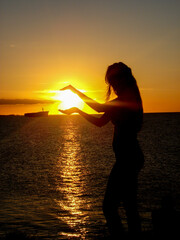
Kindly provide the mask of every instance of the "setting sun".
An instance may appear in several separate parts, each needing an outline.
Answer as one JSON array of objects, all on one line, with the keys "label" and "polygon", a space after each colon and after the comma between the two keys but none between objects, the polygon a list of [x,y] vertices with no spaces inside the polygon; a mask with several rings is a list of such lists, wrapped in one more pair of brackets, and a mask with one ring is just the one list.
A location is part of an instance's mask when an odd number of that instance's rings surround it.
[{"label": "setting sun", "polygon": [[68,109],[74,107],[82,108],[83,107],[83,103],[79,97],[75,94],[73,93],[69,90],[64,90],[66,91],[59,91],[55,97],[53,98],[56,100],[60,101],[59,108],[63,110]]}]

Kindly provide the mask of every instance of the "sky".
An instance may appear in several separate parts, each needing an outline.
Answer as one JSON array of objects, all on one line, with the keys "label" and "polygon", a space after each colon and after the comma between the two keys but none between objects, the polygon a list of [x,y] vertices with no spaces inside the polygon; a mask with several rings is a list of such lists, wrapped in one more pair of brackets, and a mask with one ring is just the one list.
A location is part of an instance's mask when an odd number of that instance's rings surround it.
[{"label": "sky", "polygon": [[[100,102],[104,102],[107,88],[104,78],[107,67],[115,62],[123,62],[131,68],[139,86],[143,102],[144,112],[175,112],[180,111],[180,7],[180,0],[63,0],[0,0],[0,114],[22,114],[28,111],[39,111],[43,107],[52,114],[56,114],[60,103],[58,89],[70,84],[83,91],[89,96]],[[88,107],[82,105],[83,110],[92,113]]]}]

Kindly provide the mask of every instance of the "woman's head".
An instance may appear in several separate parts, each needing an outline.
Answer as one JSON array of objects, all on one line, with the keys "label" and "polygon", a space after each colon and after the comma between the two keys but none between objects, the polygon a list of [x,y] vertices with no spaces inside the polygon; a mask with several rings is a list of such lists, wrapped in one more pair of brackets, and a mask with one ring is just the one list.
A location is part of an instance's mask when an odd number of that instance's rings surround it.
[{"label": "woman's head", "polygon": [[136,83],[136,81],[132,74],[131,70],[128,66],[121,62],[117,63],[115,63],[109,66],[106,73],[105,78],[106,83],[108,84],[107,98],[108,100],[111,94],[112,87],[117,96],[120,96],[123,92],[132,87],[137,86]]}]

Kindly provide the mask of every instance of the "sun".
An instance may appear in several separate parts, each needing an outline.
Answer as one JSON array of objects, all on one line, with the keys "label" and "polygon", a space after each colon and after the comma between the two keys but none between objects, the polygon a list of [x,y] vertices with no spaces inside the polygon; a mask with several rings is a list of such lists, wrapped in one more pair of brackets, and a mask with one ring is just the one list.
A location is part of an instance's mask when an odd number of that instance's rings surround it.
[{"label": "sun", "polygon": [[82,108],[83,104],[82,100],[75,94],[73,93],[69,90],[64,90],[66,91],[59,91],[54,98],[56,100],[60,101],[59,108],[63,110],[68,109],[74,107]]}]

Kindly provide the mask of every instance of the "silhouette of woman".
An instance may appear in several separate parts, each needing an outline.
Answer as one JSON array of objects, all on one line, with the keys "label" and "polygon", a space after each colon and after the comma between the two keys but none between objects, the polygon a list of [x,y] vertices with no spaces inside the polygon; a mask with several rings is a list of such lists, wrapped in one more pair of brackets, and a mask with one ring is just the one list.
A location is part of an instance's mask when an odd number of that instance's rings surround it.
[{"label": "silhouette of woman", "polygon": [[121,201],[126,211],[129,233],[133,234],[139,234],[141,230],[141,226],[137,206],[137,184],[138,174],[144,163],[144,158],[137,139],[137,134],[141,129],[143,118],[143,110],[141,96],[135,79],[132,74],[131,69],[123,63],[119,62],[109,66],[105,76],[106,83],[108,84],[107,99],[108,100],[111,94],[112,88],[117,96],[114,100],[101,104],[88,97],[70,85],[60,90],[69,89],[79,96],[85,103],[98,112],[105,112],[99,119],[82,111],[75,107],[67,110],[58,110],[66,114],[78,113],[87,120],[98,127],[102,127],[110,121],[112,122],[114,126],[113,149],[115,154],[116,160],[109,177],[106,191],[103,203],[103,210],[110,233],[117,239],[123,231],[120,217],[118,213],[118,208]]}]

